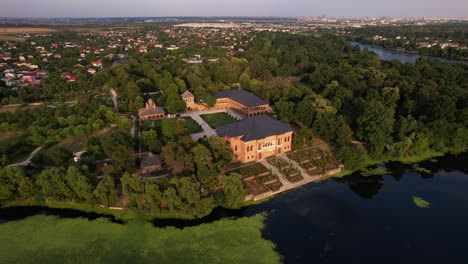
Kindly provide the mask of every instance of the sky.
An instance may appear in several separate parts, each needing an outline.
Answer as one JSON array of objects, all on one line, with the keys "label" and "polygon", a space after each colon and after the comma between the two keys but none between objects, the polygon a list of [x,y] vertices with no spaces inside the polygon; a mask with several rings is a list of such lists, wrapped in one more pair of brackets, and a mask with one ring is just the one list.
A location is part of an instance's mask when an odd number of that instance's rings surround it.
[{"label": "sky", "polygon": [[380,17],[384,16],[395,17],[468,17],[468,0],[326,0],[199,0],[72,0],[15,0],[13,1],[3,1],[0,5],[0,17],[130,17],[137,17],[144,16],[148,17],[169,16],[268,16],[291,17],[305,16],[309,17],[326,15],[328,17]]}]

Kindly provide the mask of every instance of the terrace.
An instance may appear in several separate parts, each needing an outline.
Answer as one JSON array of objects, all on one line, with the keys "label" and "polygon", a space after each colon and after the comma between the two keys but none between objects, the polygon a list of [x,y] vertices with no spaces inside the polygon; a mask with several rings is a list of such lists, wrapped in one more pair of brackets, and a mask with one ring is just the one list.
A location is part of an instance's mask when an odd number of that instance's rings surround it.
[{"label": "terrace", "polygon": [[228,167],[229,173],[237,173],[242,175],[244,186],[247,192],[247,198],[255,200],[279,190],[282,185],[277,176],[272,174],[273,173],[260,163],[252,163],[245,165],[246,164],[241,165],[240,163],[234,163]]}]

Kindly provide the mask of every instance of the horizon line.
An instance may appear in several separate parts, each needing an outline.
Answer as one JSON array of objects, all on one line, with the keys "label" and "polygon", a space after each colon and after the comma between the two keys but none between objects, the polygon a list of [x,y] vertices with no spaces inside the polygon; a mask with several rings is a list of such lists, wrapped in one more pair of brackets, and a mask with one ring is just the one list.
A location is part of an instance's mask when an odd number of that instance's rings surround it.
[{"label": "horizon line", "polygon": [[38,16],[0,16],[0,20],[3,19],[59,19],[63,20],[86,19],[121,19],[130,18],[134,19],[139,18],[279,18],[288,19],[311,18],[318,18],[341,19],[365,19],[369,18],[382,19],[393,19],[397,18],[402,19],[447,19],[464,20],[468,20],[468,16],[466,17],[457,17],[417,16],[329,16],[325,15],[305,16],[289,16],[267,15],[245,16],[241,15],[237,16],[231,16],[233,15],[226,16],[196,15],[192,16],[186,15],[180,15],[176,16],[90,16],[62,17]]}]

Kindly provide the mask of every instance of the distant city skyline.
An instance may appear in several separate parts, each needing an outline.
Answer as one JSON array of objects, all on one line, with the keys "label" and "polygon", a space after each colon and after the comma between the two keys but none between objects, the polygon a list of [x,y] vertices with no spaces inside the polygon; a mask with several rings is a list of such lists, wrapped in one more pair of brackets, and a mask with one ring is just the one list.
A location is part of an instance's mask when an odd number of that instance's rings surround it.
[{"label": "distant city skyline", "polygon": [[258,16],[291,17],[311,17],[324,15],[328,17],[416,17],[455,18],[468,17],[468,1],[462,0],[395,0],[391,1],[377,0],[331,0],[327,1],[311,0],[239,0],[235,1],[215,0],[200,0],[196,1],[186,0],[173,0],[169,1],[151,0],[137,0],[121,2],[110,0],[86,0],[74,1],[52,0],[18,0],[14,1],[6,1],[0,5],[0,17],[34,17],[49,18],[104,17],[140,17],[193,16]]}]

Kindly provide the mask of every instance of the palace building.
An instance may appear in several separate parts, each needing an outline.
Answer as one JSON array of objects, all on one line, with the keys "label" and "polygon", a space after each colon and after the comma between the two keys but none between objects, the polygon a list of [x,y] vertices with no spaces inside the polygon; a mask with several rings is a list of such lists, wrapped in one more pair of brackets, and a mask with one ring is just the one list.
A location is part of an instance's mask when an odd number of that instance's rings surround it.
[{"label": "palace building", "polygon": [[233,151],[235,161],[248,162],[260,160],[268,157],[277,155],[291,150],[292,144],[292,137],[293,131],[287,123],[272,118],[272,117],[265,115],[260,115],[251,118],[247,118],[235,123],[218,128],[216,131],[219,136],[225,139]]},{"label": "palace building", "polygon": [[165,115],[164,109],[161,107],[156,106],[152,99],[149,99],[145,107],[138,110],[138,114],[141,121],[150,120],[163,119]]},{"label": "palace building", "polygon": [[251,117],[261,115],[270,112],[270,108],[268,102],[249,92],[240,88],[238,89],[220,91],[214,95],[216,99],[215,109],[231,109],[236,112],[245,117]]},{"label": "palace building", "polygon": [[[260,115],[265,114],[271,111],[270,105],[266,101],[251,93],[242,89],[235,89],[231,90],[220,91],[213,95],[216,99],[215,105],[211,109],[230,109],[238,113],[244,117],[251,117]],[[206,104],[202,103],[195,103],[195,96],[191,92],[187,90],[181,96],[182,100],[186,103],[186,108],[189,110],[205,110],[209,108]]]}]

